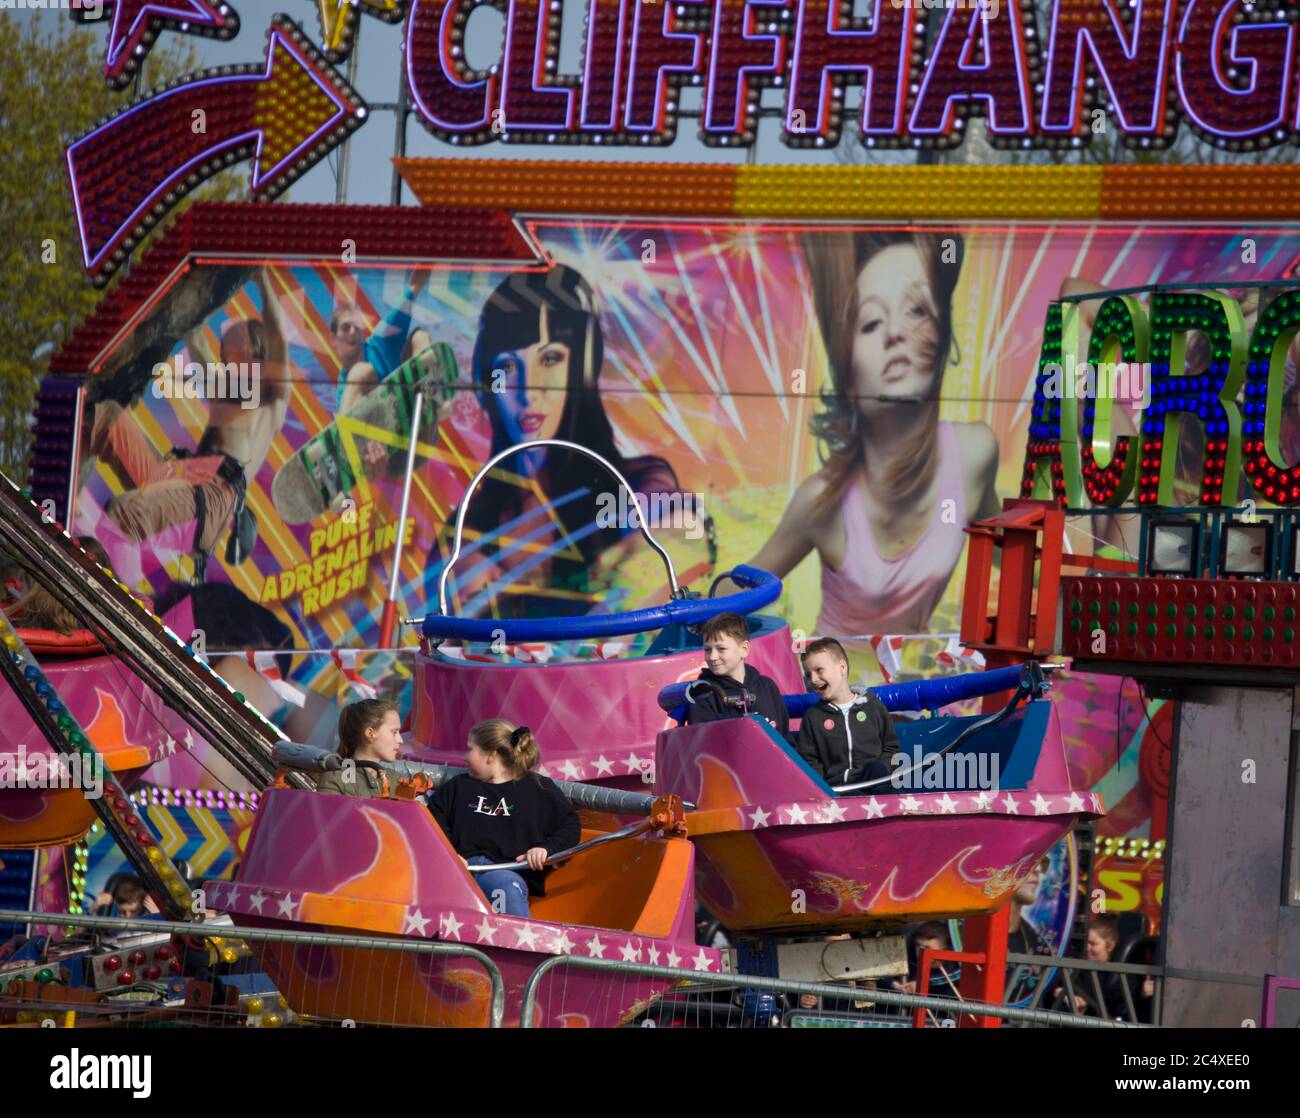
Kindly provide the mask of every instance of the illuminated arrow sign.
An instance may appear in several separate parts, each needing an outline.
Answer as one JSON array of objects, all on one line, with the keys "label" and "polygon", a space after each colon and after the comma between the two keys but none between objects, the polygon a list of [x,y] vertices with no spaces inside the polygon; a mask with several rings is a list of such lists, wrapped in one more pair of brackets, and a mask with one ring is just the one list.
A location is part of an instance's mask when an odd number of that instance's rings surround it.
[{"label": "illuminated arrow sign", "polygon": [[271,199],[318,161],[366,120],[367,107],[288,18],[277,14],[270,27],[265,68],[254,65],[202,73],[136,103],[103,122],[68,147],[66,156],[86,270],[106,274],[118,266],[145,232],[201,182],[232,163],[253,158],[251,190],[256,199]]}]

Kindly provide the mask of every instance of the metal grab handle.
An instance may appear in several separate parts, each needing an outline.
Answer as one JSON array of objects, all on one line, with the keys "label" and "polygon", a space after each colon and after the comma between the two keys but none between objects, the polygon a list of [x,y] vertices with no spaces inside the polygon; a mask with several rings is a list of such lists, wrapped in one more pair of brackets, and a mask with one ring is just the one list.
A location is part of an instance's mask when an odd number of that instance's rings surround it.
[{"label": "metal grab handle", "polygon": [[[596,847],[615,840],[631,837],[650,829],[654,826],[653,820],[644,820],[627,826],[617,831],[595,837],[565,850],[558,851],[548,856],[544,865],[553,865]],[[526,861],[485,865],[466,865],[470,873],[506,870],[516,872],[529,868]]]},{"label": "metal grab handle", "polygon": [[600,454],[578,444],[558,439],[545,439],[513,445],[493,456],[475,475],[462,498],[456,521],[452,553],[441,573],[438,586],[438,614],[447,615],[448,609],[446,589],[449,576],[461,553],[464,521],[473,494],[483,479],[499,462],[519,452],[542,447],[555,447],[573,451],[589,457],[605,468],[620,484],[637,510],[637,525],[644,539],[660,556],[666,566],[673,599],[681,598],[683,593],[679,586],[671,557],[650,532],[635,500],[636,494],[624,476]]},{"label": "metal grab handle", "polygon": [[1022,667],[1019,685],[1015,693],[1003,709],[993,713],[969,725],[950,743],[934,753],[926,755],[919,763],[887,776],[847,785],[832,786],[832,791],[841,794],[893,783],[919,770],[933,758],[943,756],[951,752],[982,730],[1006,720],[1021,703],[1027,699],[1040,697],[1048,690],[1042,667],[1037,661],[1030,661]]}]

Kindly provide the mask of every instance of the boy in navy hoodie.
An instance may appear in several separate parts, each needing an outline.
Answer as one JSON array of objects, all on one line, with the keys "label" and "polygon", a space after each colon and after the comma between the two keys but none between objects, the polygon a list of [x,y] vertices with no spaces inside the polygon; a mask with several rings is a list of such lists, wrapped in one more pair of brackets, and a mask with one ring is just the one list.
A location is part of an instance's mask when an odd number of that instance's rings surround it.
[{"label": "boy in navy hoodie", "polygon": [[783,736],[787,734],[789,726],[784,700],[776,683],[745,663],[749,648],[749,630],[745,619],[737,613],[723,613],[707,621],[701,629],[706,668],[688,690],[687,723],[692,724],[753,714],[763,717]]},{"label": "boy in navy hoodie", "polygon": [[[822,697],[803,716],[796,748],[812,769],[834,787],[893,775],[893,758],[899,751],[899,741],[891,717],[878,697],[869,692],[859,696],[850,689],[848,657],[840,643],[832,638],[820,638],[809,643],[800,657],[813,691]],[[898,791],[887,781],[860,792],[889,794]]]}]

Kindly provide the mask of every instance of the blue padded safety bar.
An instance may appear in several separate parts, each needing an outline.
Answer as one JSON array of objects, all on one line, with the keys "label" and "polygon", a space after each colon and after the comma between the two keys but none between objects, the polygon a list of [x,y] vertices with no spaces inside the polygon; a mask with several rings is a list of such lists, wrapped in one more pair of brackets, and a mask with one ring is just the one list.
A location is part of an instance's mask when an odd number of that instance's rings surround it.
[{"label": "blue padded safety bar", "polygon": [[[1022,667],[1014,666],[990,671],[966,673],[956,676],[877,686],[870,689],[889,711],[933,710],[960,700],[1016,689],[1020,683]],[[661,690],[658,697],[659,707],[680,723],[684,721],[686,713],[686,689],[694,680],[669,685]],[[813,692],[783,695],[788,714],[792,718],[799,718],[821,698]]]},{"label": "blue padded safety bar", "polygon": [[425,637],[487,642],[502,640],[509,642],[562,640],[603,638],[659,629],[672,624],[700,624],[723,612],[752,613],[770,604],[780,596],[782,585],[780,578],[757,568],[740,565],[731,574],[732,580],[746,589],[718,598],[698,598],[673,600],[661,606],[620,613],[554,618],[520,619],[463,618],[449,615],[430,614],[423,618],[422,632]]}]

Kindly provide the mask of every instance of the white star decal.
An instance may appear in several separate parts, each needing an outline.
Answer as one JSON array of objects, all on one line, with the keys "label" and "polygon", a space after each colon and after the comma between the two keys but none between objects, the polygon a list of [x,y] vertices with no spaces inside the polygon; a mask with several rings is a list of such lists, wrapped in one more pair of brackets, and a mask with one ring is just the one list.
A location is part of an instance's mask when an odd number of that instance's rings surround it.
[{"label": "white star decal", "polygon": [[807,814],[797,803],[787,809],[790,824],[803,824],[806,820]]},{"label": "white star decal", "polygon": [[710,968],[710,960],[701,947],[698,955],[693,959],[694,969],[697,971],[708,971]]},{"label": "white star decal", "polygon": [[565,775],[571,780],[578,780],[581,775],[581,769],[571,760],[566,760],[563,764],[559,766],[559,772]]},{"label": "white star decal", "polygon": [[587,953],[590,957],[599,958],[603,958],[603,953],[605,949],[605,945],[601,943],[597,935],[593,935],[592,939],[586,942]]},{"label": "white star decal", "polygon": [[455,917],[454,913],[448,913],[439,917],[440,936],[445,939],[452,938],[460,941],[460,928],[464,925]]},{"label": "white star decal", "polygon": [[679,967],[681,960],[681,956],[677,954],[675,950],[670,949],[666,959],[668,967],[673,968]]},{"label": "white star decal", "polygon": [[914,797],[910,795],[899,801],[903,811],[907,813],[917,812],[921,806],[921,802]]},{"label": "white star decal", "polygon": [[624,962],[640,962],[640,950],[628,942],[621,949]]},{"label": "white star decal", "polygon": [[883,818],[884,814],[884,805],[879,802],[874,795],[867,802],[862,804],[864,810],[868,819],[877,818]]},{"label": "white star decal", "polygon": [[402,930],[403,934],[415,932],[415,934],[426,935],[426,927],[430,919],[422,916],[419,909],[415,908],[408,911],[405,916]]},{"label": "white star decal", "polygon": [[613,762],[609,761],[603,754],[594,760],[593,764],[595,769],[596,775],[613,775]]},{"label": "white star decal", "polygon": [[1040,791],[1031,802],[1034,806],[1036,815],[1045,815],[1049,813],[1050,805],[1050,801],[1044,798]]},{"label": "white star decal", "polygon": [[556,942],[556,951],[560,954],[567,955],[573,952],[575,945],[569,938],[566,931],[562,930]]},{"label": "white star decal", "polygon": [[494,937],[497,929],[489,923],[485,915],[477,927],[478,939],[478,943],[487,943],[495,946]]},{"label": "white star decal", "polygon": [[658,965],[660,953],[657,947],[652,944],[646,948],[648,961],[652,965]]},{"label": "white star decal", "polygon": [[946,791],[937,802],[943,814],[954,814],[958,805],[956,801],[951,798]]},{"label": "white star decal", "polygon": [[643,770],[644,760],[638,757],[634,752],[630,752],[624,762],[627,767],[629,774],[640,774]]},{"label": "white star decal", "polygon": [[770,814],[759,807],[748,815],[755,829],[767,826]]},{"label": "white star decal", "polygon": [[291,893],[281,898],[277,901],[280,915],[292,917],[294,901]]},{"label": "white star decal", "polygon": [[531,950],[536,949],[536,942],[538,934],[530,925],[526,924],[516,930],[517,941],[516,947],[526,947]]},{"label": "white star decal", "polygon": [[255,909],[257,913],[262,914],[262,906],[268,898],[259,888],[249,897],[250,906]]},{"label": "white star decal", "polygon": [[981,791],[975,797],[975,806],[977,810],[982,811],[987,810],[993,797],[989,792]]},{"label": "white star decal", "polygon": [[824,805],[822,814],[824,822],[840,822],[844,821],[846,813],[844,808],[836,802],[832,801]]},{"label": "white star decal", "polygon": [[1067,810],[1071,812],[1080,812],[1085,810],[1085,802],[1082,796],[1077,793],[1072,793],[1069,797]]},{"label": "white star decal", "polygon": [[1019,804],[1009,792],[1003,799],[1003,803],[1007,811],[1012,814],[1018,814]]}]

